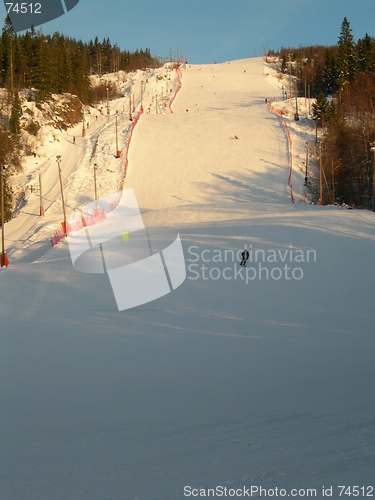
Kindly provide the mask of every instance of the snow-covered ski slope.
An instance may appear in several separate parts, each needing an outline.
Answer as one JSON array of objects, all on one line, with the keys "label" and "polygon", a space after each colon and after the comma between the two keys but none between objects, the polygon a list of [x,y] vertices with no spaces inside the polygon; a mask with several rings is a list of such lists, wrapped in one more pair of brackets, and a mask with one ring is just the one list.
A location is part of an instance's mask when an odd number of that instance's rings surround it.
[{"label": "snow-covered ski slope", "polygon": [[[173,107],[173,116],[155,115],[145,117],[142,134],[137,134],[132,145],[130,160],[132,164],[128,179],[138,194],[140,204],[146,208],[166,208],[184,205],[190,206],[200,203],[221,207],[236,200],[241,202],[244,197],[248,202],[261,200],[272,202],[288,203],[286,178],[288,174],[288,161],[284,134],[265,104],[265,98],[272,89],[265,80],[262,63],[251,64],[247,61],[239,61],[219,65],[190,67],[183,72],[182,90]],[[148,149],[142,154],[145,141]],[[163,191],[157,188],[163,185]],[[155,133],[160,127],[160,133]]]},{"label": "snow-covered ski slope", "polygon": [[[119,313],[106,275],[82,274],[73,269],[65,240],[36,260],[23,249],[22,233],[15,230],[11,265],[0,273],[1,315],[1,499],[138,499],[178,500],[198,491],[202,497],[207,488],[226,487],[228,492],[256,486],[271,489],[317,488],[315,498],[323,498],[322,489],[332,487],[332,498],[339,498],[339,485],[366,487],[374,484],[375,409],[374,320],[373,300],[375,221],[373,213],[291,203],[288,186],[289,164],[286,134],[278,116],[271,114],[264,101],[275,94],[276,82],[263,76],[263,61],[254,58],[217,65],[190,66],[182,70],[182,87],[169,113],[144,113],[133,133],[125,188],[133,187],[146,224],[155,227],[174,226],[181,234],[188,276],[183,285],[159,300]],[[246,270],[242,270],[233,254],[246,246],[251,251]],[[100,142],[101,163],[114,136],[103,131]],[[84,203],[92,192],[83,183],[75,201]],[[293,177],[293,189],[303,191],[303,178]],[[108,156],[107,169],[120,161]],[[81,175],[84,162],[77,163],[76,175]]]}]

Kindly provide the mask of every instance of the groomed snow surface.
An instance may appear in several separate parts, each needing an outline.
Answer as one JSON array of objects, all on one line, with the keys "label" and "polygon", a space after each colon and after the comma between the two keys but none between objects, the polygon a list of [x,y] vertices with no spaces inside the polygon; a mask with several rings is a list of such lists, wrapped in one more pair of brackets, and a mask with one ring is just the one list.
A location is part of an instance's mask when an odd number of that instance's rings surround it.
[{"label": "groomed snow surface", "polygon": [[[1,495],[3,500],[64,499],[176,500],[211,493],[216,486],[227,487],[227,494],[256,486],[268,489],[316,489],[316,498],[323,498],[322,488],[332,487],[332,498],[340,498],[338,485],[366,487],[374,484],[375,457],[374,324],[375,214],[299,203],[304,197],[304,173],[296,169],[292,177],[297,203],[291,203],[288,179],[290,167],[286,131],[279,117],[271,113],[264,100],[282,95],[278,83],[260,58],[182,68],[182,87],[169,111],[168,105],[157,108],[155,93],[159,84],[177,89],[176,71],[163,81],[156,70],[144,88],[145,110],[133,132],[124,189],[133,188],[146,226],[160,229],[173,228],[181,234],[188,277],[180,287],[160,299],[126,311],[119,312],[106,274],[81,274],[73,268],[66,239],[52,249],[49,239],[62,221],[55,154],[61,154],[68,212],[93,199],[93,162],[98,162],[99,197],[118,191],[123,173],[125,158],[115,158],[114,109],[119,110],[120,149],[124,150],[130,129],[126,97],[111,103],[111,115],[92,112],[86,138],[80,137],[80,127],[59,135],[59,141],[44,147],[40,168],[44,173],[48,211],[40,218],[37,194],[32,193],[16,218],[5,226],[10,266],[0,272],[1,316]],[[251,251],[247,269],[241,269],[236,254],[246,246]],[[139,95],[142,75],[133,84]],[[96,157],[92,159],[93,147],[99,137]]]}]

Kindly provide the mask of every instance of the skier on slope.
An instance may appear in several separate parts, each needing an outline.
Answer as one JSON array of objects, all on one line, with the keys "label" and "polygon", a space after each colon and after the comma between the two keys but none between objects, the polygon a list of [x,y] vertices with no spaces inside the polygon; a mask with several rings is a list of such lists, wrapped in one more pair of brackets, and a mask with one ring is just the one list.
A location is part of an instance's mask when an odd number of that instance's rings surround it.
[{"label": "skier on slope", "polygon": [[240,264],[241,266],[246,267],[246,263],[249,257],[249,253],[247,249],[245,247],[245,249],[242,253],[242,260]]}]

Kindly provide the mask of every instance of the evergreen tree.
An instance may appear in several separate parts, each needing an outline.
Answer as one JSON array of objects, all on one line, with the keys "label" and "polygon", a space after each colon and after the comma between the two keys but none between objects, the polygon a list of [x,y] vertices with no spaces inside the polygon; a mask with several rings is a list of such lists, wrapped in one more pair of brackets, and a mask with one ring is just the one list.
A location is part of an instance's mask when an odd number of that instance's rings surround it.
[{"label": "evergreen tree", "polygon": [[10,19],[7,15],[5,22],[2,33],[3,56],[2,59],[2,83],[7,85],[12,91],[13,81],[13,27]]},{"label": "evergreen tree", "polygon": [[32,69],[35,65],[33,47],[34,43],[33,38],[33,26],[31,32],[27,31],[25,35],[20,38],[20,52],[22,55],[23,60],[22,64],[23,78],[20,80],[23,81],[23,88],[31,88],[32,86],[33,73]]},{"label": "evergreen tree", "polygon": [[22,49],[19,36],[15,35],[13,42],[13,61],[14,83],[15,88],[21,88],[25,87],[26,71],[27,66],[26,61]]},{"label": "evergreen tree", "polygon": [[103,55],[104,59],[104,73],[109,73],[111,70],[110,61],[110,57],[112,49],[111,43],[108,37],[107,39],[103,39],[102,46]]},{"label": "evergreen tree", "polygon": [[355,45],[350,25],[346,17],[345,17],[343,21],[339,38],[338,43],[338,86],[341,87],[347,82],[353,79],[356,74],[356,65],[357,67]]},{"label": "evergreen tree", "polygon": [[90,63],[89,52],[88,47],[83,44],[83,42],[78,42],[75,47],[72,64],[73,81],[74,87],[77,90],[74,92],[82,102],[87,103],[92,100],[92,91],[90,82],[89,77],[90,67]]},{"label": "evergreen tree", "polygon": [[312,106],[313,112],[313,119],[318,121],[319,125],[320,125],[324,127],[325,117],[327,114],[329,105],[327,100],[323,92],[320,92],[317,98],[315,104],[314,102]]},{"label": "evergreen tree", "polygon": [[58,85],[59,69],[57,55],[57,51],[53,51],[52,39],[41,34],[38,38],[37,55],[37,73],[36,77],[38,81],[37,87],[41,92],[43,99],[49,98],[52,93],[56,92]]},{"label": "evergreen tree", "polygon": [[371,37],[367,33],[363,39],[358,40],[357,47],[357,55],[358,65],[359,71],[366,73],[375,73],[375,39]]},{"label": "evergreen tree", "polygon": [[100,78],[103,72],[103,55],[102,46],[99,42],[97,37],[95,37],[94,46],[94,50],[96,67],[96,71]]},{"label": "evergreen tree", "polygon": [[287,61],[285,53],[282,58],[281,70],[283,74],[286,74],[287,72]]},{"label": "evergreen tree", "polygon": [[323,85],[324,85],[323,91],[325,95],[333,95],[337,90],[337,60],[335,54],[331,49],[327,48],[325,54],[325,62],[323,71],[322,76]]}]

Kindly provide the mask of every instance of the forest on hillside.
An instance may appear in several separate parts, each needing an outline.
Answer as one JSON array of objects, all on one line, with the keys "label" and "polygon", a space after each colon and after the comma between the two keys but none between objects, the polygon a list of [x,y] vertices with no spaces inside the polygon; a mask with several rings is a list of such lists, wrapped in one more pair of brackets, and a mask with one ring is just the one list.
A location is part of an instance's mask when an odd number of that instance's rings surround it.
[{"label": "forest on hillside", "polygon": [[137,50],[133,53],[120,49],[116,44],[112,44],[108,38],[99,43],[98,38],[87,43],[67,37],[57,32],[52,35],[44,35],[42,29],[37,32],[33,28],[22,35],[14,34],[9,17],[7,17],[0,40],[0,86],[12,91],[26,89],[34,89],[38,91],[37,98],[42,100],[54,93],[70,93],[76,95],[85,104],[92,102],[92,90],[90,85],[89,76],[93,74],[101,75],[122,70],[129,72],[140,69],[158,66],[160,61],[151,55],[149,48]]},{"label": "forest on hillside", "polygon": [[[0,163],[11,163],[12,167],[8,171],[9,176],[19,163],[19,120],[22,114],[19,92],[27,90],[29,99],[39,103],[49,99],[52,94],[68,93],[77,96],[82,104],[93,104],[101,89],[92,89],[89,76],[95,74],[101,76],[108,73],[121,71],[130,72],[140,69],[160,66],[159,60],[152,56],[149,48],[132,52],[120,49],[117,44],[112,44],[108,38],[100,42],[97,37],[87,43],[67,37],[57,32],[52,35],[45,35],[42,30],[36,31],[32,28],[23,35],[14,34],[10,19],[7,16],[0,39],[0,90],[2,94],[0,105]],[[5,182],[5,221],[11,218],[11,192]],[[11,116],[3,111],[11,105]]]},{"label": "forest on hillside", "polygon": [[297,49],[285,48],[269,54],[279,57],[281,71],[292,76],[296,85],[297,95],[301,96],[307,94],[316,99],[313,109],[313,117],[323,132],[320,162],[324,179],[323,204],[331,203],[348,204],[349,206],[374,210],[375,184],[375,58],[375,38],[367,34],[355,43],[349,21],[344,17],[337,45],[328,47],[322,46],[301,47]]}]

